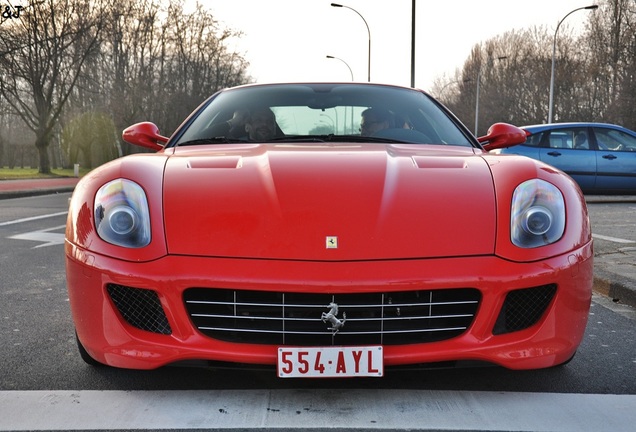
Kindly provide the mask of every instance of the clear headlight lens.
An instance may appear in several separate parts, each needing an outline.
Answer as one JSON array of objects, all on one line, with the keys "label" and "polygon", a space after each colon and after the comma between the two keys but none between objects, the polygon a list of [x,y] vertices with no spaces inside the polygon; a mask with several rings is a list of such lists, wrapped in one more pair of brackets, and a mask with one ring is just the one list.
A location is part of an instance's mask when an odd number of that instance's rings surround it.
[{"label": "clear headlight lens", "polygon": [[117,179],[106,184],[99,189],[96,195],[94,211],[96,229],[99,236],[105,241],[119,246],[131,248],[140,248],[148,245],[151,239],[149,210],[146,196],[143,190],[137,183],[124,179]]},{"label": "clear headlight lens", "polygon": [[513,195],[511,213],[511,237],[512,243],[519,247],[526,248],[532,248],[547,245],[558,241],[564,233],[566,216],[564,198],[560,191],[553,185],[543,180],[533,179],[520,184],[516,189]]}]

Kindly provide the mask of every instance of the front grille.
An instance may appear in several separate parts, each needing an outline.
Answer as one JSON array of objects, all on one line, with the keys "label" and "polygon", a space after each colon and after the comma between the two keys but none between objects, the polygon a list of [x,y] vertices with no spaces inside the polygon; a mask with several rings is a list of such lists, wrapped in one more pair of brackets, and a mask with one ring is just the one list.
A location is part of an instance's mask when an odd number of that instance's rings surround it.
[{"label": "front grille", "polygon": [[[481,298],[480,291],[471,288],[438,290],[392,292],[388,293],[328,294],[289,293],[199,288],[185,290],[184,297],[186,308],[195,326],[205,335],[220,340],[241,343],[311,346],[379,344],[389,345],[422,343],[445,340],[462,334],[472,323]],[[339,308],[337,318],[344,321],[344,325],[334,336],[329,324],[322,321],[322,314],[330,312],[329,305],[336,302]]]},{"label": "front grille", "polygon": [[525,329],[535,324],[545,312],[556,292],[556,284],[547,285],[530,288],[515,290],[508,293],[493,331],[495,335],[508,333]]},{"label": "front grille", "polygon": [[167,335],[172,333],[171,328],[156,292],[151,290],[128,287],[120,285],[110,284],[107,287],[107,291],[116,307],[124,319],[131,325],[142,330]]}]

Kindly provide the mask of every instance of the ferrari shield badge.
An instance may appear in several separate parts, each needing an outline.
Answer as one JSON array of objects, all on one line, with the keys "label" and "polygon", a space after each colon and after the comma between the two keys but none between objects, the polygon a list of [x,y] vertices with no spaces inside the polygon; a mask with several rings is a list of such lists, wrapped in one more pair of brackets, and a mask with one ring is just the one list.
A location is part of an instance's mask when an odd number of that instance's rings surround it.
[{"label": "ferrari shield badge", "polygon": [[337,249],[338,247],[338,237],[336,236],[327,236],[326,239],[326,248],[329,249]]}]

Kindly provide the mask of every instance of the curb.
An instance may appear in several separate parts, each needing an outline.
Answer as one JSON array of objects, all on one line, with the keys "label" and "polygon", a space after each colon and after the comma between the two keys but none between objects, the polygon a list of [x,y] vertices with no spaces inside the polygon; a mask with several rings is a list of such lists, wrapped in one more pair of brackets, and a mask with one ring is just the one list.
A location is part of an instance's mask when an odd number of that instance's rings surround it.
[{"label": "curb", "polygon": [[636,195],[584,195],[585,200],[587,204],[596,203],[594,204],[603,203],[636,203]]},{"label": "curb", "polygon": [[4,191],[0,191],[0,200],[5,199],[18,198],[34,196],[47,195],[51,195],[61,193],[73,192],[75,187],[55,187],[57,188],[45,189],[32,189],[26,190]]},{"label": "curb", "polygon": [[636,289],[632,288],[633,283],[630,279],[615,273],[611,273],[594,268],[593,291],[603,295],[609,298],[614,302],[636,308]]}]

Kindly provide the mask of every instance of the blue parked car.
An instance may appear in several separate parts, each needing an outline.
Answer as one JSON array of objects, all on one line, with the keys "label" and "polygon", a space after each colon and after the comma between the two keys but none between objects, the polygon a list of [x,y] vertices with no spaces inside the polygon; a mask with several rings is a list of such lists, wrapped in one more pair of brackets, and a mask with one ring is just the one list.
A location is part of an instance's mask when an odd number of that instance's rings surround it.
[{"label": "blue parked car", "polygon": [[617,125],[601,123],[584,123],[560,123],[526,126],[522,127],[528,135],[526,142],[509,148],[492,151],[499,153],[508,153],[524,155],[547,163],[569,174],[579,185],[584,193],[615,194],[636,194],[636,132]]}]

